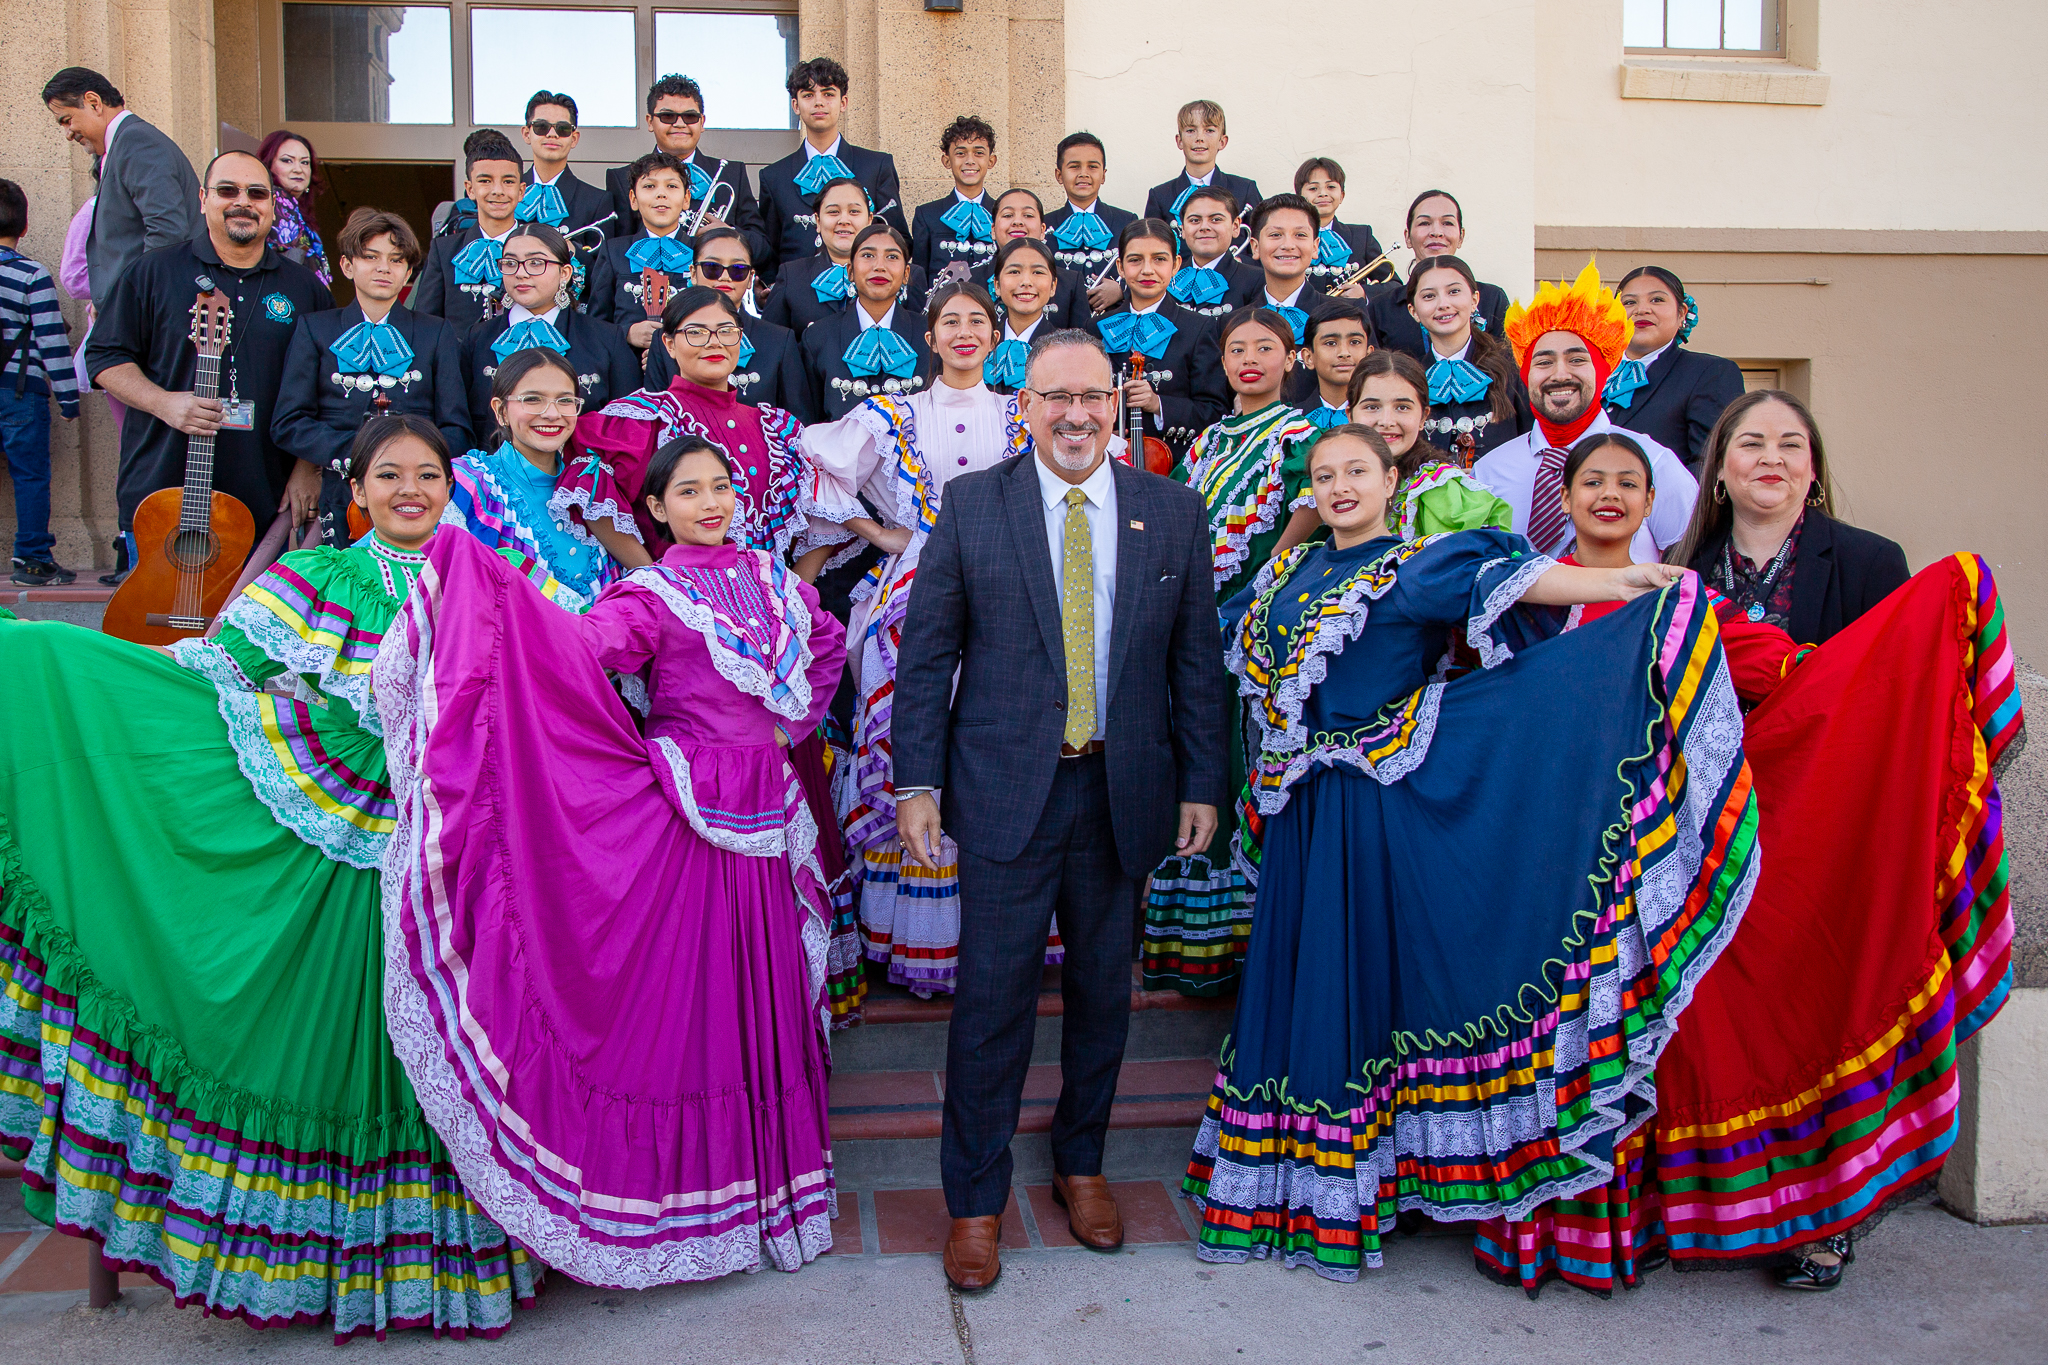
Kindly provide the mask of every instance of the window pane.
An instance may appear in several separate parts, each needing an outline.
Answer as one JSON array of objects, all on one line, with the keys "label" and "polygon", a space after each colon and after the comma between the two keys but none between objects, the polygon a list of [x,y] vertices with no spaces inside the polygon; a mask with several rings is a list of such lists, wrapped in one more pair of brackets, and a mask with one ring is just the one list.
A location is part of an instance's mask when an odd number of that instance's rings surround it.
[{"label": "window pane", "polygon": [[1778,44],[1775,30],[1776,0],[1725,0],[1725,23],[1724,46],[1730,50],[1750,51],[1777,50]]},{"label": "window pane", "polygon": [[1667,47],[1681,49],[1716,49],[1720,48],[1721,0],[1667,0]]},{"label": "window pane", "polygon": [[1657,48],[1665,46],[1663,35],[1663,20],[1664,0],[1623,0],[1623,41],[1625,47],[1644,48]]},{"label": "window pane", "polygon": [[289,122],[402,123],[449,124],[453,119],[451,67],[450,11],[442,6],[283,4],[285,118]]},{"label": "window pane", "polygon": [[529,96],[542,89],[566,94],[576,101],[579,126],[631,126],[640,122],[636,69],[635,14],[630,11],[514,9],[471,9],[473,121],[479,124],[520,125]]},{"label": "window pane", "polygon": [[787,73],[797,60],[797,15],[661,12],[655,15],[656,71],[687,74],[698,82],[704,93],[707,122],[716,127],[742,129],[784,129],[798,126],[784,89]]}]

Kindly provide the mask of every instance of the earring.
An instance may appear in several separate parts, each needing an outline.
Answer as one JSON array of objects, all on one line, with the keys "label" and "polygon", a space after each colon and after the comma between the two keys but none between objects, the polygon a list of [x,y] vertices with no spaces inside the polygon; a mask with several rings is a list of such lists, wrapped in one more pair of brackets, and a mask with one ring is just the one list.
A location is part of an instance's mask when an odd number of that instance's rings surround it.
[{"label": "earring", "polygon": [[1825,498],[1817,483],[1809,485],[1809,493],[1805,500],[1805,504],[1809,507],[1818,508],[1823,506]]},{"label": "earring", "polygon": [[571,296],[566,283],[558,287],[554,297],[554,303],[557,308],[567,307],[571,301]]},{"label": "earring", "polygon": [[1728,499],[1726,486],[1724,482],[1717,480],[1714,487],[1714,500],[1717,505],[1727,503]]}]

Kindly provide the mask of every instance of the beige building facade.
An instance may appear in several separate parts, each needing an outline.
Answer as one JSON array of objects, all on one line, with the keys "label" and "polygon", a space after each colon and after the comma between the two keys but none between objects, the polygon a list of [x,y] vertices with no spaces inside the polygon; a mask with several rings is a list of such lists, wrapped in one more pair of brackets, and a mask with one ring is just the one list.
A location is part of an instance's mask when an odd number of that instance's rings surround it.
[{"label": "beige building facade", "polygon": [[[2039,171],[2048,111],[2032,68],[2048,45],[2048,7],[2016,0],[1977,3],[1967,44],[1939,10],[1898,0],[1496,0],[1446,0],[1424,7],[1299,0],[1284,15],[1293,39],[1281,68],[1262,64],[1260,12],[1223,0],[964,0],[950,13],[905,0],[464,0],[350,7],[370,30],[446,33],[446,115],[412,124],[352,115],[336,100],[312,121],[299,116],[312,67],[291,41],[329,0],[0,0],[0,95],[14,130],[0,172],[27,188],[33,223],[23,249],[54,265],[68,217],[92,190],[87,155],[63,142],[35,97],[44,77],[67,63],[98,67],[201,165],[217,149],[289,124],[312,137],[335,171],[334,215],[363,201],[415,211],[446,195],[462,135],[500,91],[494,72],[472,72],[491,13],[538,8],[534,69],[589,52],[601,27],[623,46],[584,103],[635,96],[658,71],[716,72],[733,53],[687,46],[687,16],[757,16],[803,55],[836,55],[853,77],[852,138],[895,153],[908,207],[946,191],[936,134],[955,113],[978,112],[999,130],[998,183],[1029,185],[1053,201],[1052,149],[1064,132],[1087,127],[1109,144],[1108,201],[1139,208],[1146,188],[1175,172],[1174,109],[1199,96],[1226,106],[1232,140],[1221,164],[1276,192],[1308,155],[1334,155],[1350,176],[1346,217],[1396,244],[1404,207],[1420,189],[1451,189],[1467,210],[1467,255],[1481,275],[1524,297],[1537,277],[1571,277],[1593,252],[1609,280],[1650,261],[1678,272],[1702,306],[1694,347],[1738,359],[1753,384],[1790,388],[1816,409],[1847,518],[1900,540],[1915,568],[1956,549],[1981,552],[1996,570],[2021,656],[2048,660],[2048,460],[2030,399],[2046,361],[2038,318],[2048,294],[2048,178]],[[2048,749],[2007,775],[2022,990],[1968,1059],[1964,1138],[1944,1187],[1953,1206],[1990,1222],[2048,1218],[2048,1092],[2048,853],[2042,852]],[[58,424],[54,501],[62,561],[105,566],[114,525],[112,422],[96,401],[79,424]],[[759,166],[796,145],[788,124],[734,127],[714,99],[707,144]],[[577,166],[587,177],[648,145],[628,118],[600,127],[587,116]],[[1719,49],[1676,30],[1705,7],[1718,17]],[[397,94],[422,78],[380,47]],[[2028,671],[2026,700],[2048,717],[2048,682]],[[1645,36],[1642,14],[1662,13],[1667,28]]]}]

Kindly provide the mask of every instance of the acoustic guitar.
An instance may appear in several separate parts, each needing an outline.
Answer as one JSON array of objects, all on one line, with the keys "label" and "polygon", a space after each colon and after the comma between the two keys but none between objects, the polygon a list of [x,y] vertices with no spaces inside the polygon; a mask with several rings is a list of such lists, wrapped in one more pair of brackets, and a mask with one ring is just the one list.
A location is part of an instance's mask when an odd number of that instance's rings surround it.
[{"label": "acoustic guitar", "polygon": [[[104,633],[142,644],[165,645],[202,635],[226,604],[255,540],[251,512],[238,500],[213,489],[214,436],[189,435],[183,488],[153,492],[138,507],[132,522],[138,561],[108,604],[103,623]],[[231,339],[232,311],[226,296],[202,275],[192,314],[191,337],[197,352],[193,394],[208,399],[218,398],[220,361]]]}]

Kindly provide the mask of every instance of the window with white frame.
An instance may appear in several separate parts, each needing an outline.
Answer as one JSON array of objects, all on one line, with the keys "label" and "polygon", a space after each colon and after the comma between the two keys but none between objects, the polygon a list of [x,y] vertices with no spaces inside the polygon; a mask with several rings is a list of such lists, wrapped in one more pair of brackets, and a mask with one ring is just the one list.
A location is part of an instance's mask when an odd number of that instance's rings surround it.
[{"label": "window with white frame", "polygon": [[1679,55],[1780,56],[1784,54],[1782,0],[1623,0],[1623,44],[1631,53],[1665,53]]}]

